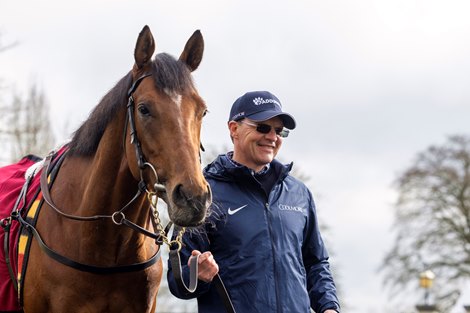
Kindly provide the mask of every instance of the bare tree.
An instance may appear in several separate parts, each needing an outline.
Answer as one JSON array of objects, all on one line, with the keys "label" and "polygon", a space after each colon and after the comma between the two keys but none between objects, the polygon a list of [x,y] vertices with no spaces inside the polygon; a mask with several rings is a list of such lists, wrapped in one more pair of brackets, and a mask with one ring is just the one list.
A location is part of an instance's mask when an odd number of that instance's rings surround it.
[{"label": "bare tree", "polygon": [[[5,43],[3,42],[2,33],[0,33],[0,53],[12,48],[18,44],[17,42],[9,43]],[[4,88],[2,78],[0,77],[0,113],[3,106],[3,104],[1,101],[3,98],[2,96],[4,92]]]},{"label": "bare tree", "polygon": [[[0,161],[4,162],[9,161],[14,161],[27,154],[33,154],[44,155],[52,146],[54,141],[49,121],[48,108],[44,94],[35,84],[31,86],[25,99],[18,93],[13,94],[11,102],[8,103],[6,95],[6,88],[0,79],[0,136],[2,147],[2,153],[0,156]],[[17,44],[16,42],[4,44],[2,40],[2,36],[0,33],[0,53],[12,48]],[[10,150],[10,157],[6,156]]]},{"label": "bare tree", "polygon": [[48,105],[45,99],[44,93],[34,84],[30,88],[25,98],[17,93],[14,94],[11,103],[3,106],[1,109],[1,115],[0,134],[4,141],[8,143],[11,161],[17,160],[23,156],[29,154],[35,154],[39,156],[43,156],[53,147],[54,141],[50,123]]},{"label": "bare tree", "polygon": [[404,291],[409,291],[410,286],[415,286],[420,272],[429,269],[436,274],[436,285],[433,289],[435,300],[443,312],[448,311],[456,302],[460,296],[463,286],[470,280],[470,137],[460,136],[451,136],[443,146],[431,146],[425,151],[418,154],[415,162],[398,177],[396,184],[398,191],[398,198],[395,208],[395,220],[394,227],[396,234],[394,245],[386,255],[383,262],[383,270],[385,274],[385,283],[390,289],[392,295],[403,295]]}]

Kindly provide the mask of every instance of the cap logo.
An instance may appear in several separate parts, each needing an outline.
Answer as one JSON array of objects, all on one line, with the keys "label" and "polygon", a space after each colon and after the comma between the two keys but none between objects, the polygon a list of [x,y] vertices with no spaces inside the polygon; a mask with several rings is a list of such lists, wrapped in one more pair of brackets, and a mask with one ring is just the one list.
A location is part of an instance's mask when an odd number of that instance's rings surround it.
[{"label": "cap logo", "polygon": [[239,113],[238,113],[231,118],[231,120],[235,120],[239,118],[244,116],[245,114],[245,112],[241,112]]},{"label": "cap logo", "polygon": [[276,104],[281,107],[281,104],[277,101],[273,99],[265,99],[261,97],[257,97],[253,99],[253,103],[258,106],[258,105],[272,103]]}]

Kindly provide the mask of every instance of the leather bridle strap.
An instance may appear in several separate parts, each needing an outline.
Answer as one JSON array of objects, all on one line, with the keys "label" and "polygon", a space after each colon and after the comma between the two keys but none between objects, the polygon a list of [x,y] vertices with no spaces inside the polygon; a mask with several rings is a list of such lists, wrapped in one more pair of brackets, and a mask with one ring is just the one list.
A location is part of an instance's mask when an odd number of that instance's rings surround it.
[{"label": "leather bridle strap", "polygon": [[138,165],[141,170],[145,167],[145,158],[144,160],[141,144],[137,137],[136,133],[136,129],[133,111],[134,111],[134,107],[135,103],[134,104],[133,94],[143,79],[152,75],[148,73],[143,75],[136,79],[132,85],[129,89],[127,95],[128,96],[127,113],[129,121],[131,143],[133,143],[135,147]]},{"label": "leather bridle strap", "polygon": [[143,262],[127,265],[123,265],[108,267],[104,267],[86,264],[74,261],[58,253],[49,247],[45,244],[36,228],[27,222],[19,215],[19,220],[25,228],[31,231],[33,235],[36,239],[40,248],[44,252],[50,257],[56,261],[62,264],[67,266],[78,270],[95,274],[110,274],[125,273],[139,271],[143,270],[151,266],[157,262],[160,257],[161,251],[159,247],[157,251],[150,259]]}]

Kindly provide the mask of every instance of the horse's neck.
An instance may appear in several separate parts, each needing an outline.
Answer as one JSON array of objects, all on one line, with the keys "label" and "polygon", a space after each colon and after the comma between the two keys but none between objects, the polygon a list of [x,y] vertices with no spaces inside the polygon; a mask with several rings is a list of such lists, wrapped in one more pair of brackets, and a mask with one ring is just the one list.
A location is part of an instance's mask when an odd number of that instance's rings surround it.
[{"label": "horse's neck", "polygon": [[[102,139],[95,154],[92,158],[82,159],[78,158],[73,161],[87,174],[82,176],[80,182],[82,197],[80,208],[82,214],[112,214],[121,208],[130,200],[137,190],[137,183],[130,171],[124,151],[122,147],[122,132],[124,127],[122,121],[117,120],[111,123],[105,131]],[[132,209],[137,209],[134,204]]]},{"label": "horse's neck", "polygon": [[[115,121],[116,125],[108,125],[95,155],[91,157],[71,156],[66,159],[58,177],[59,181],[53,188],[53,198],[57,198],[61,207],[65,209],[66,213],[78,216],[111,215],[125,206],[137,192],[137,183],[130,172],[125,154],[122,148],[122,137],[123,126]],[[127,227],[115,225],[110,218],[93,222],[82,221],[78,222],[70,221],[63,217],[57,216],[58,222],[68,228],[70,232],[79,233],[81,240],[80,247],[84,250],[89,250],[96,245],[101,246],[104,255],[132,255],[132,251],[140,250],[143,245],[143,237]],[[147,227],[149,222],[149,216],[142,204],[145,198],[141,196],[129,206],[124,213],[126,218],[142,226]]]}]

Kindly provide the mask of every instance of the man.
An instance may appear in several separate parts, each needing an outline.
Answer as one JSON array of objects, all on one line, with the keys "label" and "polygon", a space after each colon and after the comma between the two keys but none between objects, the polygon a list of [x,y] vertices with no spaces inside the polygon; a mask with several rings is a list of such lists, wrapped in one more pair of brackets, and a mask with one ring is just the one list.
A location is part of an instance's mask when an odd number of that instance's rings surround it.
[{"label": "man", "polygon": [[[339,313],[339,303],[334,282],[329,268],[328,255],[318,228],[315,207],[311,193],[303,183],[288,174],[293,165],[283,165],[275,159],[284,139],[296,125],[294,118],[283,111],[279,99],[267,91],[256,91],[247,93],[235,101],[230,112],[228,126],[234,146],[234,151],[218,157],[204,169],[205,176],[212,188],[213,198],[212,212],[201,231],[184,234],[184,246],[181,252],[184,260],[199,254],[199,286],[193,295],[177,288],[170,263],[168,275],[170,290],[175,296],[185,299],[197,297],[199,313],[225,312],[222,300],[211,282],[214,276],[219,273],[230,295],[234,308],[238,313],[257,312],[309,313],[310,307],[318,313]],[[184,276],[188,277],[188,266],[183,267]]]}]

